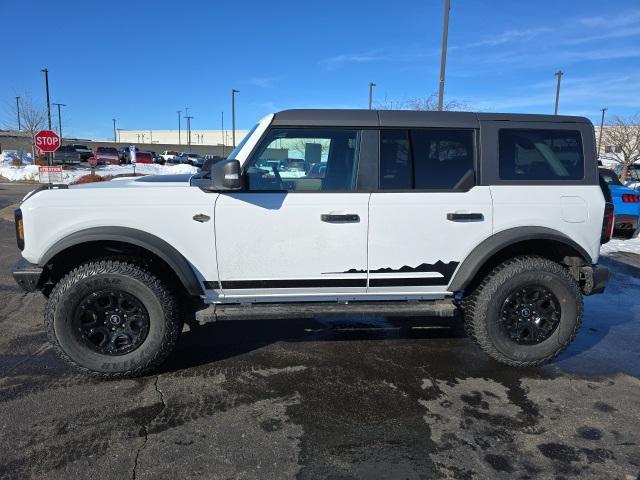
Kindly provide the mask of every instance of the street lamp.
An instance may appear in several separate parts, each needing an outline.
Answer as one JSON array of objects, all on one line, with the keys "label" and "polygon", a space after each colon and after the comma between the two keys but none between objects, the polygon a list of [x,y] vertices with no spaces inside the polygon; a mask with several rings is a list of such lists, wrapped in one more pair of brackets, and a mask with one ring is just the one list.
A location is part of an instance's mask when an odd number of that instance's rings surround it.
[{"label": "street lamp", "polygon": [[604,125],[605,112],[609,109],[605,107],[601,109],[602,114],[601,117],[601,121],[599,134],[598,149],[598,158],[600,157],[601,151],[602,140]]},{"label": "street lamp", "polygon": [[182,111],[180,110],[177,111],[178,121],[178,144],[181,145],[181,115]]},{"label": "street lamp", "polygon": [[16,96],[16,103],[17,115],[18,131],[22,130],[21,129],[20,110],[20,103],[19,101],[21,97],[20,96]]},{"label": "street lamp", "polygon": [[117,133],[116,124],[116,120],[114,117],[112,120],[113,124],[114,142],[115,145],[117,142]]},{"label": "street lamp", "polygon": [[559,98],[560,92],[561,79],[564,73],[562,70],[558,70],[554,75],[557,76],[557,87],[555,100],[555,104],[554,115],[557,115],[558,113]]},{"label": "street lamp", "polygon": [[370,82],[369,85],[369,94],[368,109],[371,110],[372,108],[373,92],[373,88],[377,85],[373,82]]},{"label": "street lamp", "polygon": [[48,125],[48,129],[51,130],[51,122],[50,101],[49,89],[48,74],[48,69],[45,68],[40,71],[44,73],[45,81],[46,97],[47,105]]},{"label": "street lamp", "polygon": [[57,106],[58,113],[59,133],[60,139],[62,142],[62,135],[61,116],[61,107],[65,107],[68,105],[59,103],[53,103],[54,106]]},{"label": "street lamp", "polygon": [[187,121],[187,140],[189,148],[189,152],[191,152],[191,119],[195,118],[192,116],[186,116],[184,117]]},{"label": "street lamp", "polygon": [[234,88],[231,90],[232,100],[232,142],[234,150],[236,146],[235,131],[235,94],[240,92]]},{"label": "street lamp", "polygon": [[441,55],[440,78],[439,88],[438,105],[438,111],[443,111],[443,102],[445,81],[446,59],[447,52],[448,32],[449,24],[450,0],[444,0],[444,12],[443,27],[442,48]]}]

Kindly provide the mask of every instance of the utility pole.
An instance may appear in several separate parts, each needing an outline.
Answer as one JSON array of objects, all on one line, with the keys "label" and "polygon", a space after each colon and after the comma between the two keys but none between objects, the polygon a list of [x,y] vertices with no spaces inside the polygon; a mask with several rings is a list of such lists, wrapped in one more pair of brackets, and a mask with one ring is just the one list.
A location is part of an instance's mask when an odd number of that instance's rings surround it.
[{"label": "utility pole", "polygon": [[370,82],[369,85],[369,92],[368,109],[371,110],[372,108],[373,92],[373,88],[377,85],[373,82]]},{"label": "utility pole", "polygon": [[17,115],[18,131],[22,130],[21,129],[20,110],[20,103],[19,101],[21,97],[20,96],[16,96],[16,101]]},{"label": "utility pole", "polygon": [[61,116],[61,107],[66,107],[67,105],[59,103],[54,103],[51,105],[57,106],[58,114],[59,134],[61,142],[62,140],[62,135]]},{"label": "utility pole", "polygon": [[191,152],[191,119],[195,118],[192,116],[186,116],[184,117],[187,121],[187,140],[189,148],[189,152]]},{"label": "utility pole", "polygon": [[558,70],[554,75],[557,76],[557,87],[555,100],[555,104],[554,115],[557,115],[558,113],[559,98],[560,94],[561,79],[564,73],[563,74],[562,70]]},{"label": "utility pole", "polygon": [[601,152],[602,139],[604,127],[604,124],[605,112],[609,109],[605,107],[601,109],[602,114],[601,117],[601,121],[599,135],[598,146],[597,155],[599,159]]},{"label": "utility pole", "polygon": [[117,139],[116,120],[114,117],[112,120],[113,124],[114,142],[114,144],[117,143]]},{"label": "utility pole", "polygon": [[177,112],[178,118],[178,144],[181,145],[181,115],[182,111],[178,110]]},{"label": "utility pole", "polygon": [[[48,125],[48,129],[51,130],[51,123],[50,100],[49,90],[48,73],[48,69],[45,68],[40,71],[43,72],[45,77],[46,99],[47,105]],[[48,166],[53,165],[51,153],[47,153]]]},{"label": "utility pole", "polygon": [[222,145],[223,157],[224,155],[225,147],[224,128],[224,111],[222,111],[221,114],[221,129]]},{"label": "utility pole", "polygon": [[234,150],[236,146],[235,129],[235,94],[240,92],[234,88],[231,90],[232,98],[232,142]]},{"label": "utility pole", "polygon": [[443,111],[443,103],[445,82],[446,60],[447,50],[448,34],[449,24],[450,0],[444,0],[444,11],[443,28],[442,47],[441,56],[440,77],[439,84],[438,107],[438,111]]}]

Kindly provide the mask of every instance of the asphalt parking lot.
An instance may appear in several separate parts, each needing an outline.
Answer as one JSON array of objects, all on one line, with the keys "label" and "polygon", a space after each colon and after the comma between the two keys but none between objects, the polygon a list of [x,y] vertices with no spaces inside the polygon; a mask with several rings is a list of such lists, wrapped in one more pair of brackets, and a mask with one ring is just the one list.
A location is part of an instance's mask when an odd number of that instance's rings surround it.
[{"label": "asphalt parking lot", "polygon": [[[607,294],[586,299],[586,319],[576,341],[552,364],[540,369],[516,370],[492,362],[462,333],[458,323],[440,319],[424,319],[420,322],[383,318],[260,321],[219,323],[184,332],[175,354],[158,375],[133,380],[98,382],[68,370],[47,345],[42,325],[43,296],[23,293],[12,281],[10,269],[19,256],[12,222],[2,218],[0,226],[0,478],[241,478],[245,479],[326,478],[408,479],[429,478],[607,478],[635,480],[640,478],[640,262],[634,254],[617,254],[603,260],[614,272]],[[0,209],[15,202],[32,187],[0,185]]]}]

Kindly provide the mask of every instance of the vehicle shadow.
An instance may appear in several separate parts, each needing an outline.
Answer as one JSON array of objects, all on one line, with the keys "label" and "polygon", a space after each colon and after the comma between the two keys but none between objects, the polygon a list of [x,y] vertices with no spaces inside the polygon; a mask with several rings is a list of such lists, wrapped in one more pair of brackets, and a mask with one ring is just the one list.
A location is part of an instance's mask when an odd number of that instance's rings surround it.
[{"label": "vehicle shadow", "polygon": [[279,342],[295,343],[300,342],[352,342],[365,341],[449,339],[453,341],[466,341],[461,318],[452,318],[431,317],[421,318],[357,317],[355,318],[336,318],[223,321],[202,326],[190,325],[183,331],[175,352],[161,369],[163,373],[178,371],[208,364],[212,364],[243,355]]}]

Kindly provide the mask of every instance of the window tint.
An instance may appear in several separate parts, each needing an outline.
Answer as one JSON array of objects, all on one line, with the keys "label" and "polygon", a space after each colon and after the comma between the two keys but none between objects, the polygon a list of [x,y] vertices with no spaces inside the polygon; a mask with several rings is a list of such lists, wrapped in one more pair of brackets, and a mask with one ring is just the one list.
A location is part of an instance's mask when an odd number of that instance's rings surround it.
[{"label": "window tint", "polygon": [[380,161],[380,190],[435,189],[452,190],[468,171],[473,171],[474,153],[473,130],[419,129],[408,130],[381,130]]},{"label": "window tint", "polygon": [[326,190],[348,191],[355,188],[359,135],[358,130],[312,128],[296,129],[278,128],[270,130],[266,139],[262,143],[257,155],[252,158],[246,170],[249,190],[289,190],[319,191]]},{"label": "window tint", "polygon": [[469,130],[411,130],[411,137],[415,176],[414,185],[415,189],[443,189],[448,190],[453,189],[456,185],[468,171],[473,170],[473,132]]},{"label": "window tint", "polygon": [[501,179],[508,180],[578,180],[584,178],[584,163],[581,137],[579,131],[559,130],[502,129],[499,133],[499,175]]},{"label": "window tint", "polygon": [[413,184],[408,133],[406,130],[384,130],[381,132],[380,159],[380,188],[386,190],[411,189]]}]

